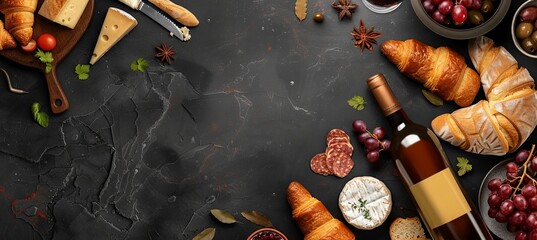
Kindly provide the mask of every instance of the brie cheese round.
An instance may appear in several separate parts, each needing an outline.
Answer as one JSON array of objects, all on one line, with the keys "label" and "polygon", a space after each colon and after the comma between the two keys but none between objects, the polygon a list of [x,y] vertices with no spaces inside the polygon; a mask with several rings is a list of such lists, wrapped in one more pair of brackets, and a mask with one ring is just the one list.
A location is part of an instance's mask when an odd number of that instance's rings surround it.
[{"label": "brie cheese round", "polygon": [[347,182],[340,194],[339,199],[339,207],[343,215],[347,222],[358,229],[369,230],[380,226],[386,219],[391,212],[392,204],[391,192],[383,182],[373,177],[367,176],[356,177]]}]

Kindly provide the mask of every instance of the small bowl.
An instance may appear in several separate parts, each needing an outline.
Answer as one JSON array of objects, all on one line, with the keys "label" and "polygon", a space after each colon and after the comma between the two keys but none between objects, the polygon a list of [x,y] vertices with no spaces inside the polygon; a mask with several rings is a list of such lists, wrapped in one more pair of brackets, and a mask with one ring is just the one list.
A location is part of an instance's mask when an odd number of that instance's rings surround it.
[{"label": "small bowl", "polygon": [[[528,0],[519,7],[516,11],[514,15],[512,20],[511,31],[513,42],[517,49],[523,54],[531,58],[537,58],[537,52],[532,54],[527,52],[521,47],[520,42],[516,36],[515,33],[517,25],[520,23],[518,16],[519,12],[524,8],[532,6],[537,7],[537,0]],[[536,31],[535,28],[534,31]]]},{"label": "small bowl", "polygon": [[[262,234],[274,234],[275,236],[279,236],[282,238],[279,240],[288,240],[288,238],[281,232],[273,228],[262,228],[253,232],[246,240],[255,240],[259,239],[261,240],[265,238],[256,238],[254,237],[258,237]],[[271,238],[267,238],[265,239],[269,239]]]},{"label": "small bowl", "polygon": [[496,27],[500,23],[507,13],[511,2],[511,0],[499,0],[499,3],[495,6],[496,10],[491,17],[481,24],[477,26],[468,28],[454,28],[447,26],[441,24],[435,21],[425,10],[422,3],[422,0],[410,0],[413,9],[415,13],[422,23],[432,31],[444,37],[452,39],[460,40],[464,40],[471,39],[484,35]]}]

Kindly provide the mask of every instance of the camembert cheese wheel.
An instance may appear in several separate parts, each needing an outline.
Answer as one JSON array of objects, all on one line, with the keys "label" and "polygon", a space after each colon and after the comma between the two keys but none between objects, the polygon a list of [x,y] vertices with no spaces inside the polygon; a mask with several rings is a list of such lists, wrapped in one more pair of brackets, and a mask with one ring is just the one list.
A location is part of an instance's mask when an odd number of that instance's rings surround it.
[{"label": "camembert cheese wheel", "polygon": [[96,62],[118,42],[134,28],[137,24],[137,20],[129,14],[121,10],[116,8],[110,7],[108,11],[103,24],[94,50],[90,62],[92,65]]},{"label": "camembert cheese wheel", "polygon": [[45,0],[42,5],[38,13],[40,15],[54,22],[72,29],[74,29],[83,13],[89,1],[90,0],[61,0],[63,1],[55,0]]},{"label": "camembert cheese wheel", "polygon": [[383,182],[373,177],[367,176],[363,176],[361,177],[356,177],[347,182],[340,194],[339,199],[339,206],[344,217],[348,223],[359,229],[368,230],[378,227],[386,220],[391,211],[392,205],[392,201],[391,192]]}]

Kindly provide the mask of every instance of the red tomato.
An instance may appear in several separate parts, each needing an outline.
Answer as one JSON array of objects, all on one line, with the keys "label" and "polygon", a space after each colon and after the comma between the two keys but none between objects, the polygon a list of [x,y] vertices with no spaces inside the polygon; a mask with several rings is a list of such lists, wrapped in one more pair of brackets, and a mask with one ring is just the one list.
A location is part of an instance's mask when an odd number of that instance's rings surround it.
[{"label": "red tomato", "polygon": [[38,47],[44,51],[50,51],[56,47],[57,41],[56,43],[56,38],[51,34],[47,33],[43,33],[42,36],[41,34],[37,40],[37,43]]},{"label": "red tomato", "polygon": [[36,41],[32,39],[26,46],[22,46],[20,47],[24,50],[22,51],[28,52],[32,52],[36,50],[37,46]]}]

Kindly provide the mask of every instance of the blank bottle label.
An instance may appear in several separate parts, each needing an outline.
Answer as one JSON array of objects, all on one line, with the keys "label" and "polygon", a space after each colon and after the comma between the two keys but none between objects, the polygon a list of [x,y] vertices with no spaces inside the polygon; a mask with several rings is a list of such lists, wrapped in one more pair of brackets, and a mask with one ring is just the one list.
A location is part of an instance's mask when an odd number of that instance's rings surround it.
[{"label": "blank bottle label", "polygon": [[469,212],[471,209],[457,183],[450,169],[447,168],[411,186],[410,189],[425,219],[433,229],[445,224]]}]

